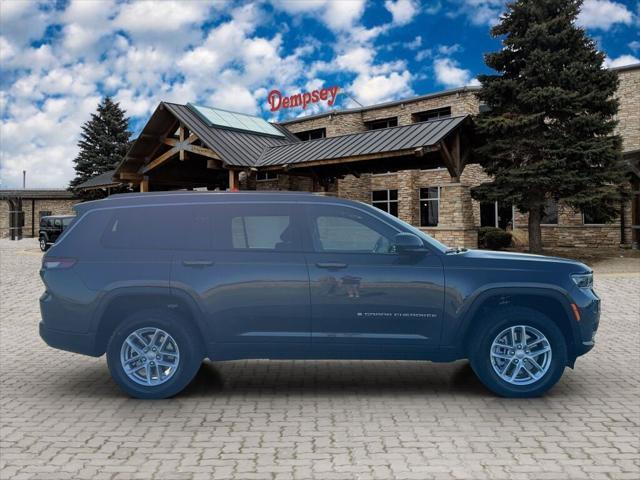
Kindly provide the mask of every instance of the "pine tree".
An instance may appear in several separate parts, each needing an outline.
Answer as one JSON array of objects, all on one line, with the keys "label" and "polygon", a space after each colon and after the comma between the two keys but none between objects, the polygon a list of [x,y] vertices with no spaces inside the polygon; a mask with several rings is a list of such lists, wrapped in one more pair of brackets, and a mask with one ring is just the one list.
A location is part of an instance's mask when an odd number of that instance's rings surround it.
[{"label": "pine tree", "polygon": [[[129,145],[130,132],[128,128],[129,119],[118,103],[106,96],[97,107],[97,112],[91,115],[91,119],[82,126],[82,131],[78,144],[80,151],[74,160],[76,175],[70,183],[70,190],[89,179],[95,176],[116,168],[126,155]],[[85,198],[94,198],[100,195],[95,192],[76,192]]]},{"label": "pine tree", "polygon": [[603,68],[604,54],[598,51],[595,44],[575,22],[581,6],[582,0],[517,0],[509,4],[501,20],[491,31],[493,37],[502,37],[503,47],[500,51],[485,55],[485,63],[499,74],[478,76],[483,88],[478,97],[490,108],[476,118],[479,144],[475,150],[476,158],[493,179],[473,189],[472,194],[477,200],[512,202],[520,211],[529,213],[528,229],[530,251],[539,253],[542,249],[540,222],[548,199],[561,200],[576,209],[588,208],[609,219],[614,217],[624,196],[621,145],[621,138],[614,133],[618,103],[614,96],[618,83],[617,74]]}]

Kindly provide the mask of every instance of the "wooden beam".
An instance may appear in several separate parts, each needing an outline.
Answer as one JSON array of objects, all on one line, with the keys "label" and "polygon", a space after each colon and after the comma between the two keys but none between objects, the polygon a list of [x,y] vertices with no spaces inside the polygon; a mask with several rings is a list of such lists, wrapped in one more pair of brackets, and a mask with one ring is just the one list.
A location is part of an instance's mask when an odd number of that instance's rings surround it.
[{"label": "wooden beam", "polygon": [[217,160],[222,160],[219,155],[214,152],[208,148],[190,144],[190,145],[183,145],[184,150],[200,155]]},{"label": "wooden beam", "polygon": [[439,142],[440,148],[445,165],[448,171],[454,182],[459,182],[459,174],[456,168],[456,163],[457,163],[454,159],[445,142]]},{"label": "wooden beam", "polygon": [[177,147],[173,147],[166,152],[153,160],[148,164],[141,169],[141,173],[145,174],[151,170],[163,164],[177,154],[179,150]]},{"label": "wooden beam", "polygon": [[[292,170],[296,168],[305,168],[314,166],[318,166],[365,161],[403,156],[415,156],[415,148],[399,150],[389,152],[379,152],[357,156],[353,156],[333,159],[318,160],[282,165],[277,165],[261,167],[262,170],[278,170],[282,169],[287,170]],[[424,152],[438,151],[439,147],[434,146],[424,147]]]},{"label": "wooden beam", "polygon": [[178,129],[180,146],[179,153],[179,159],[180,161],[184,161],[186,157],[186,153],[183,147],[183,145],[185,141],[185,132],[186,130],[183,124],[180,124],[179,128]]},{"label": "wooden beam", "polygon": [[229,188],[227,188],[231,191],[235,191],[239,190],[239,172],[235,170],[229,170]]},{"label": "wooden beam", "polygon": [[199,139],[198,138],[195,134],[191,133],[187,139],[186,141],[189,145]]},{"label": "wooden beam", "polygon": [[174,138],[168,137],[166,137],[162,139],[162,143],[172,146],[177,146],[178,142],[178,140]]},{"label": "wooden beam", "polygon": [[140,192],[149,192],[149,177],[145,175],[140,183]]}]

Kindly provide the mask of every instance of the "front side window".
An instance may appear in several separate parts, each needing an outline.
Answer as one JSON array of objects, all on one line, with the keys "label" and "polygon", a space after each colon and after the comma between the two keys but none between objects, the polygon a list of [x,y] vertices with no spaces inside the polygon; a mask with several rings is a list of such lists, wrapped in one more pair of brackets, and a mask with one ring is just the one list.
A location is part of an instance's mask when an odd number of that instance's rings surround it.
[{"label": "front side window", "polygon": [[353,209],[343,208],[332,209],[326,208],[312,208],[312,233],[315,251],[322,252],[367,253],[384,254],[392,252],[392,239],[397,232],[391,227],[369,215]]},{"label": "front side window", "polygon": [[434,227],[438,225],[439,219],[440,188],[441,187],[427,187],[425,188],[420,188],[419,192],[420,198],[420,225],[423,227]]},{"label": "front side window", "polygon": [[380,209],[397,217],[398,215],[398,190],[377,190],[372,192],[372,205]]}]

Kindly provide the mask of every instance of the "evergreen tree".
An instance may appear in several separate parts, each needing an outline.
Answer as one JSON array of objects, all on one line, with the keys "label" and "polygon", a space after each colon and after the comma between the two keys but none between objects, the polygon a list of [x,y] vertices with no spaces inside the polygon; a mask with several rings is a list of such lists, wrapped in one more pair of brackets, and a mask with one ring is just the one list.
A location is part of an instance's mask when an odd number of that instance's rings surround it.
[{"label": "evergreen tree", "polygon": [[478,96],[490,109],[477,117],[478,146],[475,150],[475,156],[493,180],[473,189],[472,194],[477,200],[509,202],[529,214],[528,229],[530,251],[539,253],[542,249],[540,222],[548,200],[562,200],[575,209],[589,209],[610,220],[617,214],[623,193],[624,170],[621,166],[621,138],[614,133],[618,103],[614,96],[618,83],[617,74],[603,68],[604,54],[598,51],[595,44],[575,22],[582,0],[517,0],[509,4],[501,20],[491,31],[493,37],[502,37],[503,50],[485,55],[485,63],[499,74],[478,76],[483,88]]},{"label": "evergreen tree", "polygon": [[[82,132],[78,144],[80,151],[74,160],[76,176],[70,183],[70,190],[74,189],[79,184],[95,176],[116,168],[124,158],[129,147],[129,139],[131,134],[128,129],[128,118],[118,104],[107,95],[97,107],[97,113],[91,114],[91,119],[82,126]],[[95,198],[103,195],[98,192],[76,192],[85,198]]]}]

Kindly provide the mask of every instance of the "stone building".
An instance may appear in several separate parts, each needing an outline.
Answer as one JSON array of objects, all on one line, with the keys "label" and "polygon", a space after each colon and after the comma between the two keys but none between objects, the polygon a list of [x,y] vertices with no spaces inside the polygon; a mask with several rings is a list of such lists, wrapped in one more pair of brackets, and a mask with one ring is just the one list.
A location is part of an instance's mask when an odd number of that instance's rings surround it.
[{"label": "stone building", "polygon": [[[420,228],[445,244],[476,247],[478,227],[526,228],[527,216],[502,203],[481,204],[471,198],[470,188],[487,180],[487,176],[469,155],[470,137],[473,133],[472,116],[482,110],[476,95],[478,87],[465,87],[367,107],[333,111],[298,118],[275,125],[258,118],[202,106],[160,103],[114,176],[115,181],[129,183],[143,191],[187,188],[321,191],[373,204]],[[624,154],[635,193],[633,201],[621,206],[619,219],[612,223],[604,223],[588,212],[574,211],[565,205],[549,205],[543,229],[543,241],[546,246],[615,246],[638,242],[639,221],[638,189],[640,145],[640,64],[618,69],[620,109],[618,129],[624,140]]]},{"label": "stone building", "polygon": [[57,189],[32,190],[0,190],[0,238],[10,237],[12,229],[15,236],[30,237],[37,237],[41,217],[49,215],[67,215],[74,214],[73,207],[78,201],[73,194],[65,190]]}]

